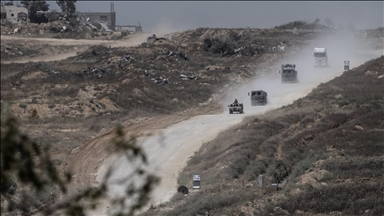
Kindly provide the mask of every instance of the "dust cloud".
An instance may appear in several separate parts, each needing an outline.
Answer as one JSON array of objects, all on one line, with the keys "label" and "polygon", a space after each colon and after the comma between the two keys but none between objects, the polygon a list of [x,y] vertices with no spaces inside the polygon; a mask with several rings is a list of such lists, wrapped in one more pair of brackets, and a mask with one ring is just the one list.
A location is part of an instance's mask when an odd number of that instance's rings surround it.
[{"label": "dust cloud", "polygon": [[157,36],[158,35],[164,35],[180,31],[180,28],[177,27],[171,24],[171,22],[161,22],[156,25],[156,26],[152,28],[151,32],[155,32]]},{"label": "dust cloud", "polygon": [[[257,77],[250,81],[235,89],[231,90],[227,93],[222,105],[226,114],[228,110],[227,106],[234,101],[235,98],[244,105],[244,112],[248,115],[257,114],[289,104],[298,99],[306,95],[319,84],[324,83],[342,74],[344,70],[344,61],[349,60],[351,69],[371,59],[378,57],[383,54],[383,50],[369,50],[368,43],[364,40],[355,38],[351,33],[345,32],[338,32],[333,34],[319,37],[315,40],[309,41],[307,45],[296,54],[289,58],[277,61],[269,70],[267,74],[262,74],[256,70]],[[282,83],[279,72],[281,64],[296,64],[296,69],[298,72],[298,83]],[[323,68],[315,68],[313,65],[314,61],[313,56],[313,51],[314,47],[325,47],[327,50],[329,67]],[[267,92],[268,96],[268,103],[264,106],[251,106],[250,98],[247,93],[253,90],[263,90]]]},{"label": "dust cloud", "polygon": [[[138,144],[146,153],[150,165],[144,169],[159,176],[162,180],[152,193],[150,204],[155,205],[166,202],[176,193],[178,173],[186,163],[191,155],[200,148],[202,144],[215,138],[220,132],[242,122],[243,119],[249,115],[261,114],[269,110],[278,108],[291,103],[307,94],[320,83],[326,82],[343,73],[344,60],[349,60],[352,68],[372,58],[382,55],[382,50],[371,55],[362,55],[360,50],[364,43],[351,38],[349,39],[337,36],[324,37],[308,42],[308,46],[286,59],[277,62],[268,73],[259,75],[256,79],[250,81],[237,88],[231,88],[223,101],[224,112],[218,115],[202,115],[183,121],[163,130],[163,136],[156,135],[139,139]],[[125,186],[131,183],[140,184],[140,179],[136,178],[126,180],[134,170],[135,164],[123,157],[116,159],[106,160],[100,167],[96,175],[99,182],[104,175],[105,167],[115,167],[108,185],[110,189],[109,197],[115,198],[123,195]],[[281,63],[293,63],[297,65],[299,83],[290,84],[281,82],[279,71]],[[328,48],[330,68],[313,68],[313,47],[324,47]],[[268,92],[268,102],[266,106],[252,106],[247,92],[258,89]],[[232,103],[235,97],[244,104],[245,115],[238,114],[228,115],[228,104]],[[107,203],[103,201],[91,215],[104,215],[107,210]],[[115,184],[119,182],[124,184]]]}]

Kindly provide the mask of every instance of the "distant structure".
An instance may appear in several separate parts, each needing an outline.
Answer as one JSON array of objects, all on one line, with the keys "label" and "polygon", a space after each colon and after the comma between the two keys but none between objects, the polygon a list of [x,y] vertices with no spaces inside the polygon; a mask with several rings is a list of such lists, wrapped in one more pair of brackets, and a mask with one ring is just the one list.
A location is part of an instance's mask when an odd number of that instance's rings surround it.
[{"label": "distant structure", "polygon": [[9,21],[15,23],[20,22],[24,22],[28,21],[28,9],[24,7],[20,6],[10,5],[1,5],[1,22],[4,23],[5,21]]},{"label": "distant structure", "polygon": [[139,25],[116,25],[116,31],[121,31],[136,32],[142,32],[142,28],[139,22]]},{"label": "distant structure", "polygon": [[[139,21],[139,25],[116,25],[116,13],[114,10],[114,4],[115,3],[111,2],[110,7],[110,12],[80,12],[76,11],[75,14],[80,20],[86,23],[94,25],[93,27],[97,26],[107,31],[119,31],[138,32],[143,31]],[[60,17],[61,13],[53,11],[38,11],[32,6],[29,10],[34,11],[34,15],[29,21],[29,12],[27,8],[17,5],[4,5],[2,1],[1,10],[1,22],[4,23],[8,21],[13,22],[23,22],[44,23],[52,21],[52,17]]]},{"label": "distant structure", "polygon": [[115,3],[111,2],[111,8],[110,12],[75,12],[76,15],[82,20],[101,24],[103,26],[107,26],[110,30],[115,31],[116,29],[116,13],[114,10],[114,4]]}]

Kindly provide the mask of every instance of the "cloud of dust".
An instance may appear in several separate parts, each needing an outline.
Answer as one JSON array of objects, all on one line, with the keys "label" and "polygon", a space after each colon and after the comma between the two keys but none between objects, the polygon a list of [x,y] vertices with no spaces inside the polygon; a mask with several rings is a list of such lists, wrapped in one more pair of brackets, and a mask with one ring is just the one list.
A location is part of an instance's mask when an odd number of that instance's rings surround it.
[{"label": "cloud of dust", "polygon": [[163,21],[158,23],[156,26],[151,29],[151,32],[155,33],[157,35],[163,35],[175,32],[180,31],[180,28],[179,28],[170,21],[164,20]]},{"label": "cloud of dust", "polygon": [[[308,45],[302,49],[295,55],[283,60],[279,61],[270,68],[270,74],[261,75],[237,88],[228,92],[222,103],[226,113],[228,108],[227,106],[237,98],[239,102],[244,104],[244,113],[255,114],[261,110],[265,110],[286,105],[306,95],[319,84],[327,82],[342,74],[344,70],[344,60],[350,61],[350,69],[359,65],[371,59],[379,57],[383,52],[382,50],[367,50],[368,45],[365,40],[353,38],[352,33],[344,32],[338,32],[331,35],[325,35],[317,38],[316,40],[308,41]],[[298,72],[298,83],[282,83],[280,74],[281,64],[290,64],[296,64],[296,69]],[[327,51],[329,67],[323,68],[314,68],[314,62],[313,51],[314,47],[325,47]],[[253,90],[263,90],[267,92],[268,96],[268,102],[266,106],[251,106],[251,102],[248,93]]]}]

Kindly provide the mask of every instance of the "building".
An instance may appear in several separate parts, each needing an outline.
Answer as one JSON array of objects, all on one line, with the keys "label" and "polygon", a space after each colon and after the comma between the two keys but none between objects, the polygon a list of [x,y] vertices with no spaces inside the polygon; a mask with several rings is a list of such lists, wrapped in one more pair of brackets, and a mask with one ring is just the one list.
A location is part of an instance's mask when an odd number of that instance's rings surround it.
[{"label": "building", "polygon": [[114,10],[114,4],[113,2],[111,3],[110,12],[77,12],[75,13],[81,20],[93,23],[99,23],[107,26],[109,30],[115,31],[116,23],[116,13]]},{"label": "building", "polygon": [[138,25],[116,25],[116,31],[121,31],[136,32],[141,32],[142,30],[142,28],[140,24]]},{"label": "building", "polygon": [[76,15],[82,20],[95,23],[102,23],[106,25],[110,30],[115,31],[116,23],[116,12],[76,12]]},{"label": "building", "polygon": [[6,20],[6,10],[2,5],[1,8],[1,18],[2,22],[4,20]]},{"label": "building", "polygon": [[2,5],[1,8],[1,20],[2,22],[6,21],[15,22],[20,22],[27,21],[28,19],[28,9],[24,7],[12,5]]}]

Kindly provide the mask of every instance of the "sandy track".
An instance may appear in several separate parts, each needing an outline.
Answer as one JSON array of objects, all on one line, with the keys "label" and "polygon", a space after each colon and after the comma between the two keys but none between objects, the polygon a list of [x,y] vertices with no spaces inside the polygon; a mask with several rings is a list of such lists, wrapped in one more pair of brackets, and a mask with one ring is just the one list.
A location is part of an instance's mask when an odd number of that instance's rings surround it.
[{"label": "sandy track", "polygon": [[[284,63],[296,63],[299,76],[299,84],[282,84],[278,72],[263,76],[244,84],[244,86],[228,94],[228,98],[223,101],[222,105],[225,111],[219,114],[203,115],[204,111],[197,113],[187,113],[177,116],[170,116],[158,119],[148,120],[126,127],[127,131],[140,133],[144,132],[155,134],[149,137],[143,137],[138,140],[143,147],[148,157],[150,165],[145,168],[161,177],[161,184],[154,190],[151,204],[155,205],[169,200],[176,191],[177,185],[177,175],[193,153],[198,150],[203,143],[212,140],[221,132],[241,122],[247,116],[261,114],[291,103],[295,100],[306,95],[319,84],[342,74],[343,60],[350,60],[352,67],[360,64],[367,60],[381,55],[384,51],[380,50],[372,55],[361,54],[357,57],[353,49],[348,48],[349,44],[333,43],[326,41],[325,47],[334,47],[328,50],[335,55],[329,57],[331,58],[331,68],[316,69],[312,67],[311,51],[314,45],[303,51],[304,55],[299,54],[294,58]],[[112,183],[126,175],[133,169],[124,157],[118,158],[110,157],[104,148],[110,141],[113,135],[109,133],[90,141],[80,148],[73,149],[67,160],[70,164],[66,167],[74,172],[74,181],[75,189],[80,189],[87,186],[91,183],[97,184],[94,179],[100,182],[102,177],[105,173],[106,168],[114,164],[116,171],[112,177],[110,184],[111,191],[109,197],[119,196],[124,187]],[[55,45],[93,45],[102,44],[114,47],[120,46],[125,47],[132,46],[142,43],[151,33],[134,35],[127,40],[113,41],[34,38],[28,38],[1,36],[1,40],[40,40]],[[258,89],[262,89],[268,92],[268,105],[251,107],[247,92]],[[245,115],[229,115],[226,106],[233,101],[235,97],[244,104]],[[56,61],[76,55],[78,51],[44,57],[37,57],[31,61]],[[103,202],[96,211],[92,211],[91,215],[107,215],[107,203]],[[18,63],[27,62],[32,60],[22,60],[2,62],[0,63]],[[205,112],[215,108],[210,107]],[[192,118],[195,115],[201,115]]]},{"label": "sandy track", "polygon": [[84,48],[73,51],[64,53],[51,55],[47,55],[34,57],[23,57],[18,59],[3,61],[1,61],[2,64],[19,63],[36,62],[45,61],[43,62],[53,61],[57,61],[65,59],[69,57],[75,56],[79,52],[85,51],[89,46],[98,45],[102,45],[114,47],[129,47],[138,45],[146,41],[147,37],[152,35],[152,33],[137,33],[132,35],[127,39],[111,41],[105,40],[68,39],[43,38],[38,38],[18,37],[1,35],[1,41],[15,41],[20,42],[39,41],[43,42],[48,45],[55,46],[65,46],[76,45]]},{"label": "sandy track", "polygon": [[[139,143],[144,148],[149,160],[149,165],[147,170],[158,175],[161,179],[160,185],[154,190],[150,204],[155,205],[168,201],[176,192],[178,174],[186,163],[189,157],[193,155],[201,146],[205,142],[212,140],[221,132],[241,122],[247,116],[259,115],[271,110],[287,105],[298,99],[307,95],[314,88],[320,84],[328,81],[342,74],[344,60],[351,60],[351,68],[355,67],[370,59],[378,57],[384,52],[379,50],[364,53],[357,50],[347,41],[315,41],[313,45],[304,50],[299,54],[291,59],[278,64],[291,62],[297,65],[299,83],[291,84],[282,84],[278,72],[263,76],[244,84],[244,86],[228,94],[228,98],[223,101],[224,112],[217,115],[204,115],[198,116],[171,126],[150,137],[140,139]],[[115,184],[119,179],[123,179],[133,171],[133,166],[131,162],[127,161],[125,157],[118,158],[110,158],[104,162],[98,171],[96,176],[99,181],[104,174],[107,167],[113,166],[115,170],[109,183],[111,190],[109,196],[114,197],[123,195],[124,188],[129,183],[122,185]],[[313,46],[323,43],[325,47],[330,47],[329,51],[334,54],[330,56],[330,68],[314,68],[312,64],[312,52]],[[268,92],[268,104],[265,106],[251,106],[247,92],[258,89],[262,89]],[[226,106],[233,101],[235,97],[240,101],[244,103],[245,115],[229,115]],[[96,211],[92,211],[91,215],[104,215],[108,214],[108,204],[103,202]],[[138,184],[140,184],[140,179],[132,179]]]}]

